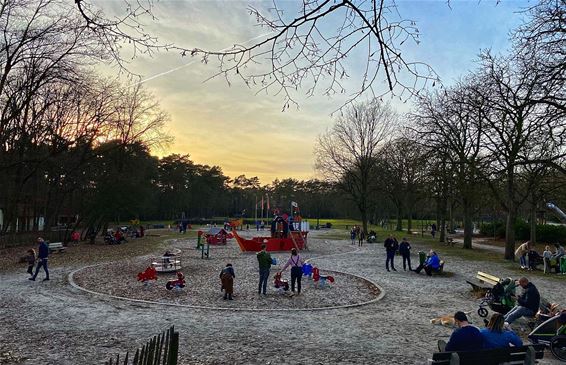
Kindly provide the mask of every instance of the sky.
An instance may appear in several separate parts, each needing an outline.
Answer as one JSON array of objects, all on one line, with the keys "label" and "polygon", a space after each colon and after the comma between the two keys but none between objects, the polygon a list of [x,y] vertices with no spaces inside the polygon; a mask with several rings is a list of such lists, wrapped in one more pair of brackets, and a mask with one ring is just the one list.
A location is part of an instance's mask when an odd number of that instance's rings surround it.
[{"label": "sky", "polygon": [[[332,97],[317,95],[309,98],[305,97],[306,89],[296,91],[299,108],[292,106],[282,113],[283,99],[273,93],[258,93],[258,89],[250,88],[234,78],[229,86],[225,79],[219,78],[205,81],[217,71],[218,64],[212,59],[205,65],[198,58],[182,57],[176,52],[161,52],[150,57],[142,55],[130,61],[127,69],[142,76],[144,88],[151,92],[170,116],[166,129],[175,140],[165,149],[152,152],[160,157],[171,153],[188,154],[195,163],[220,166],[225,174],[233,178],[243,174],[249,177],[258,176],[262,184],[269,184],[276,178],[295,178],[300,180],[319,177],[314,168],[314,147],[318,136],[334,123],[337,114],[332,114],[345,100],[343,95]],[[509,32],[519,25],[524,17],[520,11],[534,2],[513,0],[497,2],[491,1],[434,1],[430,0],[412,1],[397,0],[396,4],[401,18],[415,21],[419,31],[420,44],[408,43],[402,47],[403,58],[428,63],[439,76],[444,86],[449,86],[476,66],[476,61],[481,50],[490,49],[494,52],[503,52],[510,47]],[[196,47],[211,50],[221,50],[234,44],[249,44],[267,34],[267,30],[259,27],[247,10],[250,5],[267,13],[272,2],[192,0],[156,1],[154,11],[157,21],[145,21],[147,30],[164,42],[177,44],[190,49]],[[354,52],[348,60],[350,79],[345,82],[346,93],[355,91],[360,81],[362,52]],[[116,10],[124,3],[111,0],[99,3],[105,11]],[[286,0],[277,2],[289,17],[297,1]],[[390,102],[401,113],[410,111],[410,104],[394,99]],[[322,29],[330,29],[337,24],[338,19],[329,19]]]}]

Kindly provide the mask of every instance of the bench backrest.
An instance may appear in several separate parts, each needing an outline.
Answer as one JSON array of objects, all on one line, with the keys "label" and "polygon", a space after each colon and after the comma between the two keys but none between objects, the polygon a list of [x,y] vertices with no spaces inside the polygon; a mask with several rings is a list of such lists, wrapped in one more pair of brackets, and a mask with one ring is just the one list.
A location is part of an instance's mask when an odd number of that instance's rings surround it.
[{"label": "bench backrest", "polygon": [[433,354],[432,364],[437,365],[497,365],[502,363],[511,364],[534,364],[536,359],[542,359],[544,356],[544,345],[539,344],[517,347],[512,347],[497,349],[475,351],[463,352],[442,352]]},{"label": "bench backrest", "polygon": [[483,272],[478,272],[476,278],[481,282],[485,282],[494,285],[500,282],[500,278],[494,276]]},{"label": "bench backrest", "polygon": [[50,249],[55,248],[59,248],[63,247],[63,246],[62,242],[55,242],[53,243],[49,243],[48,246]]}]

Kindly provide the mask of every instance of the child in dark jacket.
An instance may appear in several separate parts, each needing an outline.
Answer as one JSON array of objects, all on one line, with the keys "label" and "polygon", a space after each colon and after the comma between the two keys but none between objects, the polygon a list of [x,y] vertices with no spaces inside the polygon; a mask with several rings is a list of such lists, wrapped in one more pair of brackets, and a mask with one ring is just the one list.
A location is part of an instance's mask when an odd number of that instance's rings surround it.
[{"label": "child in dark jacket", "polygon": [[29,249],[27,252],[26,261],[28,264],[27,273],[29,273],[32,277],[33,275],[33,269],[35,264],[36,258],[36,253],[34,249]]},{"label": "child in dark jacket", "polygon": [[232,266],[229,262],[224,269],[220,272],[220,277],[222,285],[222,289],[224,290],[224,300],[228,299],[229,300],[233,300],[233,284],[235,276],[235,272]]}]

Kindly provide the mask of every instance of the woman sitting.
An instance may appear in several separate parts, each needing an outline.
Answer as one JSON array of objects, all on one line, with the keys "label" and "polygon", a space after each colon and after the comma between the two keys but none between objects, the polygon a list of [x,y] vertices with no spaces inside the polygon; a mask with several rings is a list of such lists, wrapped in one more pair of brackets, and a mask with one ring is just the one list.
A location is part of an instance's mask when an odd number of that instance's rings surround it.
[{"label": "woman sitting", "polygon": [[484,339],[484,348],[487,349],[503,348],[511,346],[522,346],[523,344],[519,336],[512,331],[503,329],[504,323],[504,316],[499,313],[494,313],[491,318],[486,328],[481,329],[480,332]]}]

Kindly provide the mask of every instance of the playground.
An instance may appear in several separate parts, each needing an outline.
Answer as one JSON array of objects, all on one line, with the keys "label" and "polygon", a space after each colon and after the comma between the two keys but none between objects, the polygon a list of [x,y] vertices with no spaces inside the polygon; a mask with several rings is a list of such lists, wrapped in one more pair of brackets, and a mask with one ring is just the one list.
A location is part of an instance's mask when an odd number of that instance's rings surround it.
[{"label": "playground", "polygon": [[[31,364],[101,364],[112,355],[131,351],[172,324],[180,334],[179,364],[367,364],[425,364],[435,350],[437,339],[447,340],[454,329],[429,322],[433,318],[452,314],[457,310],[470,312],[473,323],[482,327],[482,320],[476,313],[478,303],[466,281],[481,270],[500,277],[519,277],[522,272],[494,261],[479,261],[460,257],[455,249],[447,246],[436,250],[445,262],[445,274],[430,277],[403,270],[400,258],[396,257],[397,272],[386,272],[383,243],[351,245],[347,229],[310,231],[308,241],[309,250],[300,252],[309,262],[335,277],[335,282],[324,288],[316,288],[309,278],[303,278],[303,292],[299,297],[281,293],[271,287],[266,297],[257,295],[257,262],[254,253],[242,253],[233,239],[224,246],[210,246],[209,258],[201,259],[201,251],[195,249],[196,238],[163,234],[162,243],[152,251],[138,250],[143,253],[104,258],[101,262],[74,260],[65,263],[65,256],[81,249],[79,245],[54,258],[49,282],[31,282],[26,279],[25,268],[3,267],[0,272],[0,323],[4,324],[0,338],[0,363]],[[178,290],[167,290],[164,283],[175,278],[175,273],[158,274],[158,281],[145,286],[135,276],[165,251],[171,250],[182,264],[187,286]],[[543,296],[554,302],[566,304],[563,276],[544,277],[537,274],[531,278]],[[233,301],[223,301],[218,274],[228,262],[232,263],[236,275]],[[428,250],[429,244],[415,236],[412,240],[414,262],[418,261],[416,252]],[[272,267],[269,283],[288,257],[288,253],[272,252],[278,264]],[[529,328],[520,320],[513,327],[525,340]],[[540,364],[559,364],[548,351]],[[490,252],[491,247],[483,246],[478,251]],[[288,269],[283,278],[290,279]]]}]

